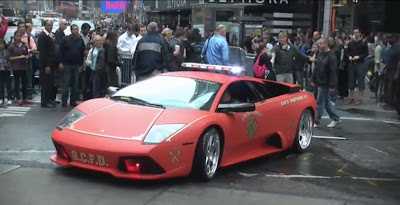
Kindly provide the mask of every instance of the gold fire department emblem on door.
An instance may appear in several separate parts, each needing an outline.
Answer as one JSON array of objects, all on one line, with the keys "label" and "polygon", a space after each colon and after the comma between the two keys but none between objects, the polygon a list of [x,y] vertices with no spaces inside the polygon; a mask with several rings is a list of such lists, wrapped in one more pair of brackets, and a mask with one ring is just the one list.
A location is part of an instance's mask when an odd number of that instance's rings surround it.
[{"label": "gold fire department emblem on door", "polygon": [[255,118],[253,117],[251,117],[248,122],[246,130],[246,133],[249,138],[253,138],[255,136],[257,128],[257,122]]}]

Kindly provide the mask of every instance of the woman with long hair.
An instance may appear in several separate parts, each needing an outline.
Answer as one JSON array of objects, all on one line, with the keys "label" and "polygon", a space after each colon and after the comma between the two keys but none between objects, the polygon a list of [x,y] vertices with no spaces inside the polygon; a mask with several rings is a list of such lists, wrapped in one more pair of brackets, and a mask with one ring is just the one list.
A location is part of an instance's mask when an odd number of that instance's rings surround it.
[{"label": "woman with long hair", "polygon": [[107,34],[105,46],[106,60],[106,67],[108,72],[109,86],[118,87],[119,87],[118,78],[116,70],[116,67],[122,67],[122,63],[119,61],[118,56],[118,52],[116,47],[118,42],[118,33],[115,31],[108,31]]},{"label": "woman with long hair", "polygon": [[[24,33],[17,31],[14,35],[14,41],[8,49],[8,53],[9,59],[14,77],[14,84],[15,90],[14,96],[17,101],[17,105],[21,106],[25,104],[29,105],[33,103],[27,100],[27,74],[29,53],[27,44],[24,43],[20,40]],[[22,85],[22,99],[21,101],[20,94],[20,82]]]}]

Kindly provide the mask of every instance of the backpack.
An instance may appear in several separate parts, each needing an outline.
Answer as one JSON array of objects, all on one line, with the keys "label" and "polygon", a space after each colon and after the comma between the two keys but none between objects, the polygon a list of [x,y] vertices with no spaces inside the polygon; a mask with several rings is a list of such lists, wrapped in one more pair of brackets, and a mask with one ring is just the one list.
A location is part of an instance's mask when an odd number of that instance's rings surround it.
[{"label": "backpack", "polygon": [[265,53],[261,53],[258,57],[254,65],[253,70],[254,77],[259,78],[265,78],[266,69],[267,70],[268,70],[267,66],[265,64],[261,66],[260,67],[259,63],[261,56]]}]

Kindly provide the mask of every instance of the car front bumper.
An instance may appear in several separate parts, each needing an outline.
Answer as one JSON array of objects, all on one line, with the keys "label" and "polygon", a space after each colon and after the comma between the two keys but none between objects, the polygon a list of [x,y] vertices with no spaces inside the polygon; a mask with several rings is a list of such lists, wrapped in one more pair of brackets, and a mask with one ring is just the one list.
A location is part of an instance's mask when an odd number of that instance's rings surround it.
[{"label": "car front bumper", "polygon": [[[111,174],[112,176],[120,178],[149,180],[158,179],[180,177],[189,175],[191,170],[195,148],[195,144],[184,145],[181,143],[164,142],[156,145],[143,145],[141,141],[118,139],[97,136],[79,133],[66,129],[62,131],[56,129],[52,136],[53,142],[57,148],[62,147],[68,156],[68,159],[57,151],[51,155],[50,159],[55,163],[64,167],[74,167]],[[124,159],[128,158],[137,159],[145,159],[152,162],[143,163],[142,168],[143,172],[129,172],[124,169]]]}]

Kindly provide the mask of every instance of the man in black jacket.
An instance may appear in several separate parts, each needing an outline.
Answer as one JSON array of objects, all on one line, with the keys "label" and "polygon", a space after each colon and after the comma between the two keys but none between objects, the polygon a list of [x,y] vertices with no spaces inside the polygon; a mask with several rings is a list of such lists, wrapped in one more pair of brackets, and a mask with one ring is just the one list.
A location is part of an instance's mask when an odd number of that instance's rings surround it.
[{"label": "man in black jacket", "polygon": [[77,25],[71,25],[71,35],[64,37],[59,47],[59,53],[61,62],[59,65],[59,70],[63,72],[63,77],[62,100],[62,106],[65,107],[67,103],[69,91],[69,87],[71,86],[70,99],[70,105],[74,107],[77,105],[76,101],[78,97],[77,95],[79,79],[79,69],[82,68],[83,63],[84,59],[84,55],[85,45],[83,39],[80,37],[78,27]]},{"label": "man in black jacket", "polygon": [[173,56],[172,60],[174,60],[178,68],[176,69],[181,70],[181,65],[184,61],[186,56],[186,51],[185,46],[183,42],[185,41],[185,34],[184,30],[180,29],[175,32],[175,37],[169,42],[169,46],[172,48],[173,52]]},{"label": "man in black jacket", "polygon": [[341,122],[340,118],[337,114],[332,101],[330,98],[330,93],[336,92],[337,80],[337,60],[334,53],[330,49],[328,45],[328,38],[321,38],[318,42],[321,51],[318,56],[316,61],[315,68],[312,78],[312,85],[318,88],[316,121],[315,122],[314,127],[319,127],[320,122],[325,108],[326,110],[331,120],[332,120],[328,127],[332,128]]},{"label": "man in black jacket", "polygon": [[[368,56],[368,49],[367,44],[364,43],[362,39],[360,30],[356,28],[353,32],[355,39],[350,42],[348,47],[350,64],[349,71],[349,88],[350,90],[348,99],[346,104],[350,104],[354,102],[358,105],[362,104],[362,100],[363,92],[365,88],[365,80],[366,68],[364,63],[364,59]],[[358,90],[358,96],[354,91],[357,86]]]},{"label": "man in black jacket", "polygon": [[161,73],[165,71],[165,69],[169,70],[169,65],[171,65],[171,57],[169,54],[169,46],[163,38],[159,35],[158,30],[158,26],[156,22],[152,22],[147,26],[148,34],[141,39],[138,43],[135,53],[134,60],[134,70],[136,77],[136,81],[141,81],[149,78]]},{"label": "man in black jacket", "polygon": [[285,32],[280,32],[278,36],[279,38],[279,43],[272,48],[271,53],[272,58],[271,62],[275,65],[273,65],[276,73],[276,77],[278,82],[290,83],[292,84],[294,80],[293,78],[294,60],[296,58],[301,58],[306,61],[312,61],[316,60],[300,52],[300,50],[288,42],[288,34]]},{"label": "man in black jacket", "polygon": [[38,40],[40,55],[39,53],[40,72],[41,94],[41,106],[46,108],[50,107],[54,107],[54,104],[50,103],[51,99],[54,94],[54,77],[55,61],[56,57],[55,52],[55,37],[52,32],[53,24],[51,21],[45,21],[45,29],[40,34]]},{"label": "man in black jacket", "polygon": [[65,33],[64,32],[67,27],[67,21],[64,19],[62,19],[59,23],[59,27],[56,31],[55,33],[56,43],[57,45],[61,45],[60,44],[62,40],[65,36]]}]

